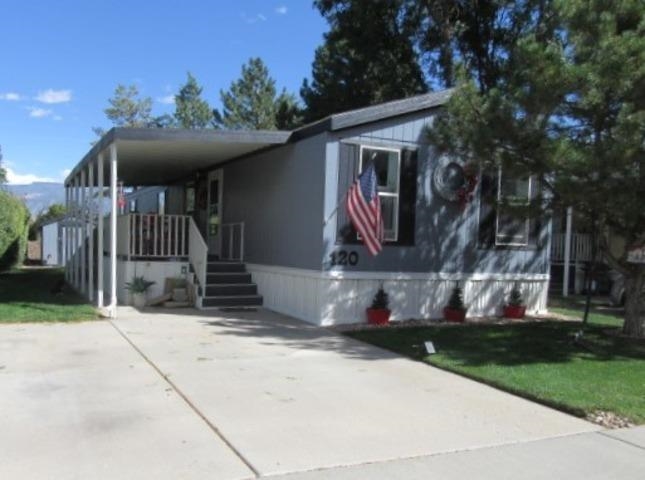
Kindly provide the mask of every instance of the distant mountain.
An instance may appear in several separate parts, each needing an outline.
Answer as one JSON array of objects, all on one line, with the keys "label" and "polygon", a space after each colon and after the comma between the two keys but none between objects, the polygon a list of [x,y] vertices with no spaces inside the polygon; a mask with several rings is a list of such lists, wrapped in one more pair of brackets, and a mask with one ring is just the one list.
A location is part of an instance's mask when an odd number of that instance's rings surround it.
[{"label": "distant mountain", "polygon": [[62,183],[44,182],[34,182],[36,183],[21,185],[5,185],[1,187],[22,199],[23,199],[31,213],[32,217],[36,217],[40,213],[53,204],[58,203],[65,204],[65,191]]}]

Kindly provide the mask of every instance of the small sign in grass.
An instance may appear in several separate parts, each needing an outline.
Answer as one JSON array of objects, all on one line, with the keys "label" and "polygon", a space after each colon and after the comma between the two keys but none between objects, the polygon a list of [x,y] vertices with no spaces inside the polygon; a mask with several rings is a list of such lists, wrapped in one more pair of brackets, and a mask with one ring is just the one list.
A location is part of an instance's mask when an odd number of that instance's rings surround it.
[{"label": "small sign in grass", "polygon": [[23,269],[0,273],[0,323],[41,322],[71,322],[89,320],[97,318],[96,310],[64,283],[64,273],[61,269],[41,268],[27,268]]}]

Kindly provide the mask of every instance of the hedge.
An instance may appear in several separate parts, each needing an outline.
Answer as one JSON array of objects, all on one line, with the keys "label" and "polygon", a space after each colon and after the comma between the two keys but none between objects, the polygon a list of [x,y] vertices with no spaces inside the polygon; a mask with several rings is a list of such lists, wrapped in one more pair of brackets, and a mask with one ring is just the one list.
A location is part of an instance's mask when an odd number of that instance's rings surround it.
[{"label": "hedge", "polygon": [[25,205],[21,200],[7,192],[0,190],[0,271],[12,268],[23,263],[26,252],[28,229],[30,217],[29,211]]}]

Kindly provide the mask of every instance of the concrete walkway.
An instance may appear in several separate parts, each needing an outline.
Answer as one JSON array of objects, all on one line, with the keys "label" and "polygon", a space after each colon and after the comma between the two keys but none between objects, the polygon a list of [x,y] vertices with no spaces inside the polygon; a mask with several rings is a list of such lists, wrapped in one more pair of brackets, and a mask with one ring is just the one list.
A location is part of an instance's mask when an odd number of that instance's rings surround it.
[{"label": "concrete walkway", "polygon": [[221,480],[270,476],[288,479],[430,478],[435,473],[438,478],[563,478],[641,478],[645,467],[645,429],[600,433],[597,426],[468,380],[267,311],[240,314],[152,311],[141,313],[123,307],[118,321],[63,325],[0,325],[0,478],[38,479],[43,478],[216,478]]}]

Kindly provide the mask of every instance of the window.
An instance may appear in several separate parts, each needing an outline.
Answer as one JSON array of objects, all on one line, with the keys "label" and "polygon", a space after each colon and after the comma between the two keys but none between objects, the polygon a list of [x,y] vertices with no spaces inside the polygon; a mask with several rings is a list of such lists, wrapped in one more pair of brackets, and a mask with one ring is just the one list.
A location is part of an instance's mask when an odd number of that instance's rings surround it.
[{"label": "window", "polygon": [[400,167],[401,159],[400,150],[372,147],[361,146],[360,151],[359,172],[363,172],[370,164],[374,165],[375,171],[377,178],[377,186],[384,225],[384,240],[397,242],[398,236],[399,210],[400,180]]},{"label": "window", "polygon": [[531,219],[528,214],[522,216],[512,209],[519,207],[527,207],[532,199],[536,197],[538,184],[533,177],[517,178],[505,175],[500,168],[496,173],[483,173],[482,178],[480,192],[479,245],[485,247],[526,247],[537,243],[541,227],[540,222],[536,219]]},{"label": "window", "polygon": [[129,212],[132,213],[136,213],[137,211],[137,201],[136,199],[132,199],[129,203]]},{"label": "window", "polygon": [[528,215],[521,217],[508,211],[508,207],[527,207],[532,197],[532,181],[531,177],[525,178],[513,178],[502,175],[501,168],[498,177],[498,194],[497,198],[498,208],[496,223],[496,232],[495,241],[496,245],[513,246],[527,246],[529,242],[529,229],[530,227]]}]

